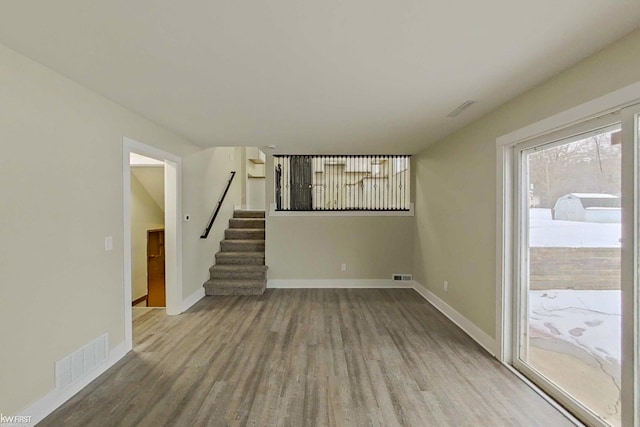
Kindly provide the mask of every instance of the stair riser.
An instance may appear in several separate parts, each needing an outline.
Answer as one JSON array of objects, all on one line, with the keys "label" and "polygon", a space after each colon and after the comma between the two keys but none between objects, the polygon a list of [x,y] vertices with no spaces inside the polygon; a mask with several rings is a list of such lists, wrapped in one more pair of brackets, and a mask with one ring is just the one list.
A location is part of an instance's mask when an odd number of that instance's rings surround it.
[{"label": "stair riser", "polygon": [[210,280],[204,284],[206,295],[259,295],[263,293],[266,288],[266,280],[251,280],[247,281],[227,280]]},{"label": "stair riser", "polygon": [[222,296],[245,295],[262,295],[265,289],[264,287],[254,288],[241,289],[235,288],[231,288],[227,289],[223,288],[209,287],[205,286],[205,295],[212,296]]},{"label": "stair riser", "polygon": [[265,219],[252,219],[254,218],[246,219],[241,219],[233,218],[229,220],[229,228],[233,228],[256,229],[265,229]]},{"label": "stair riser", "polygon": [[225,232],[225,239],[234,240],[265,240],[265,231],[261,229],[246,230],[234,229],[227,229]]},{"label": "stair riser", "polygon": [[214,271],[216,270],[210,272],[210,279],[227,279],[250,280],[263,280],[267,278],[266,272],[253,272],[231,271]]},{"label": "stair riser", "polygon": [[206,282],[204,286],[213,286],[219,288],[239,288],[237,289],[252,288],[263,287],[266,283],[265,279],[259,280],[244,280],[222,279],[213,279]]},{"label": "stair riser", "polygon": [[221,265],[264,265],[264,257],[230,257],[220,256],[216,255],[216,264]]},{"label": "stair riser", "polygon": [[246,242],[222,241],[221,244],[221,250],[229,252],[265,252],[265,241]]},{"label": "stair riser", "polygon": [[265,218],[265,212],[263,211],[234,211],[234,218]]}]

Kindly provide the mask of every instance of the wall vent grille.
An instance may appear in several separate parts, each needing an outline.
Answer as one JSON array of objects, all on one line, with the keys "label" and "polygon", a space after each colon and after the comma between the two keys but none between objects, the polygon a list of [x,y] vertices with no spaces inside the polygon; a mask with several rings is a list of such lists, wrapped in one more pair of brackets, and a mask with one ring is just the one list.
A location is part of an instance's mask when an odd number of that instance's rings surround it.
[{"label": "wall vent grille", "polygon": [[108,334],[104,334],[77,350],[56,362],[55,365],[55,383],[57,389],[63,389],[85,377],[98,366],[103,363],[108,359]]},{"label": "wall vent grille", "polygon": [[395,281],[411,281],[412,279],[412,275],[410,274],[393,274],[392,279]]}]

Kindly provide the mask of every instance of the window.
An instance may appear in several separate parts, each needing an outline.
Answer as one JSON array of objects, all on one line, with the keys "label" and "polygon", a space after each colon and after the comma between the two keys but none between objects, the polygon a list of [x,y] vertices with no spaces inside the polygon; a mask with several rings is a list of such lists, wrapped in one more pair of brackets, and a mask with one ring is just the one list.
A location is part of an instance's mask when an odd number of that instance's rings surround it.
[{"label": "window", "polygon": [[410,211],[410,155],[276,155],[274,159],[275,169],[275,189],[276,211]]}]

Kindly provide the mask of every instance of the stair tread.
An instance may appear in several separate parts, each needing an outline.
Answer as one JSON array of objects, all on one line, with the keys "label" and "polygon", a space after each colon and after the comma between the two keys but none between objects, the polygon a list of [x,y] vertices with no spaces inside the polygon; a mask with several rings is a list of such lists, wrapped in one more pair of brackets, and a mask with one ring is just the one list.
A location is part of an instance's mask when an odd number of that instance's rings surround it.
[{"label": "stair tread", "polygon": [[242,264],[228,264],[220,265],[222,264],[217,264],[210,267],[210,269],[223,270],[235,271],[242,270],[248,270],[260,272],[261,271],[267,271],[269,266],[264,265]]},{"label": "stair tread", "polygon": [[266,279],[211,279],[205,282],[205,286],[232,287],[260,287],[264,285]]},{"label": "stair tread", "polygon": [[220,242],[224,242],[243,243],[248,243],[246,244],[253,243],[258,243],[265,242],[265,239],[224,239]]},{"label": "stair tread", "polygon": [[235,210],[234,212],[234,216],[236,214],[243,214],[254,215],[256,214],[261,215],[259,214],[264,215],[265,213],[265,211],[263,210]]},{"label": "stair tread", "polygon": [[264,230],[266,222],[264,218],[231,218],[229,221],[229,228],[236,229],[240,228],[251,229],[255,229]]}]

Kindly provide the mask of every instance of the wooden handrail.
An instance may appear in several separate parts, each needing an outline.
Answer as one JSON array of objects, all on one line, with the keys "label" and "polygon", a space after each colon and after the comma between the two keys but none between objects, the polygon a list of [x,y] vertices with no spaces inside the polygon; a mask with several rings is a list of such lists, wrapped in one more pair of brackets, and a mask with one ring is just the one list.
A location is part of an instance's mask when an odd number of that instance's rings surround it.
[{"label": "wooden handrail", "polygon": [[212,215],[206,228],[202,235],[200,237],[202,240],[207,238],[215,220],[220,210],[228,191],[235,176],[236,172],[232,170],[230,177],[228,181],[225,189],[220,199],[219,200],[215,210]]}]

